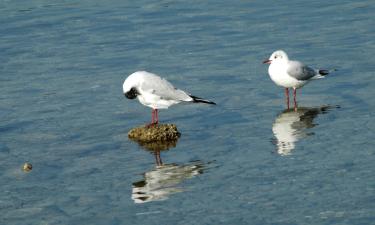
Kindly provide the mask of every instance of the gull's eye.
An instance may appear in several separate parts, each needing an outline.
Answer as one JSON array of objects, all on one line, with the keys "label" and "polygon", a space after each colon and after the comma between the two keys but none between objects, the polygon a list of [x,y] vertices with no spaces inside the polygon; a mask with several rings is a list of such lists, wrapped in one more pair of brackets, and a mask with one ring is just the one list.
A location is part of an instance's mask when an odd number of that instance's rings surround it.
[{"label": "gull's eye", "polygon": [[276,60],[277,56],[277,55],[275,55],[274,57]]}]

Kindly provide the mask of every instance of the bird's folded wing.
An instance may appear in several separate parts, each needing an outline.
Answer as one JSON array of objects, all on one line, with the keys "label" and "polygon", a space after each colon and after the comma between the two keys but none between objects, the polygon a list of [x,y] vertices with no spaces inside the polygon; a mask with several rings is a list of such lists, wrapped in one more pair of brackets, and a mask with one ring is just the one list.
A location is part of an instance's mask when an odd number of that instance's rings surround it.
[{"label": "bird's folded wing", "polygon": [[313,69],[309,67],[298,61],[289,61],[288,66],[287,73],[298,80],[308,80],[315,76],[316,75],[316,71]]},{"label": "bird's folded wing", "polygon": [[145,92],[159,96],[162,99],[168,100],[187,101],[191,101],[192,99],[188,94],[181,90],[175,88],[171,83],[164,79],[157,76],[152,76],[154,77],[149,77],[147,82],[143,82],[141,85],[140,89]]}]

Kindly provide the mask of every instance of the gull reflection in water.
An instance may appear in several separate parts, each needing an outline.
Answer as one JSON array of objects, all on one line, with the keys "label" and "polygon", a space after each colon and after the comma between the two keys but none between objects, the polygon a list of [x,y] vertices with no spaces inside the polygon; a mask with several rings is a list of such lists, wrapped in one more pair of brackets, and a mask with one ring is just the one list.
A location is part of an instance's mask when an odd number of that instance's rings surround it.
[{"label": "gull reflection in water", "polygon": [[290,155],[292,151],[295,147],[296,142],[301,139],[314,134],[313,132],[309,132],[309,129],[314,127],[319,124],[314,124],[314,119],[320,114],[328,113],[332,106],[323,106],[319,107],[315,107],[311,108],[305,107],[301,107],[293,109],[287,109],[285,110],[277,116],[273,124],[272,129],[275,139],[275,145],[277,146],[277,150],[278,154],[285,156],[286,155]]},{"label": "gull reflection in water", "polygon": [[149,151],[154,155],[156,167],[153,169],[144,173],[142,180],[133,183],[132,194],[132,198],[135,203],[144,203],[154,201],[159,201],[168,199],[169,195],[184,191],[184,189],[177,186],[186,179],[189,179],[203,173],[204,166],[201,161],[195,161],[183,165],[173,164],[163,164],[160,152],[164,151],[176,146],[177,141],[171,142],[161,142],[143,143],[139,143],[143,148]]}]

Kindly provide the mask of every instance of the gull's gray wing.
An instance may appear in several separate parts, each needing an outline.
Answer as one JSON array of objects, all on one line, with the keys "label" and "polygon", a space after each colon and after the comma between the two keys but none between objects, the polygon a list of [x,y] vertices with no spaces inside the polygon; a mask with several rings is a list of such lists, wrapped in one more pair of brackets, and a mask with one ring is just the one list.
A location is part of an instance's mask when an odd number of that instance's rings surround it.
[{"label": "gull's gray wing", "polygon": [[298,61],[290,61],[289,60],[288,65],[287,73],[298,80],[308,80],[317,75],[316,71],[313,69],[309,67]]},{"label": "gull's gray wing", "polygon": [[168,100],[187,101],[192,101],[192,98],[185,92],[181,90],[176,88],[169,82],[165,79],[153,74],[148,74],[148,75],[144,77],[144,81],[142,82],[140,87],[141,91],[144,91],[158,96],[162,99]]}]

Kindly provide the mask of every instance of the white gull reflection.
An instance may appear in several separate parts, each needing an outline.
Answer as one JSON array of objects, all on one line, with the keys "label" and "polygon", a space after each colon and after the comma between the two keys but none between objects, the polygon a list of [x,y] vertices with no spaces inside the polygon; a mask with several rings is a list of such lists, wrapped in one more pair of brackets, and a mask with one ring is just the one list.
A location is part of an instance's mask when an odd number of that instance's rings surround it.
[{"label": "white gull reflection", "polygon": [[144,173],[144,179],[134,183],[133,182],[132,197],[135,203],[144,203],[152,201],[164,200],[168,199],[169,195],[180,192],[184,191],[182,187],[178,187],[179,184],[185,180],[193,177],[202,173],[203,171],[203,166],[201,162],[193,162],[193,163],[184,165],[168,164],[158,166],[153,170]]},{"label": "white gull reflection", "polygon": [[131,197],[135,203],[144,203],[154,201],[160,201],[168,199],[171,194],[185,191],[179,186],[182,182],[203,173],[204,165],[201,161],[193,161],[182,165],[174,164],[165,164],[162,162],[161,153],[175,147],[177,143],[177,140],[173,141],[165,142],[137,143],[143,148],[147,150],[155,156],[155,168],[143,174],[143,179],[133,183],[132,186],[132,195]]},{"label": "white gull reflection", "polygon": [[290,155],[292,151],[296,146],[296,142],[301,139],[314,134],[313,132],[309,132],[309,129],[314,127],[319,124],[314,124],[314,119],[318,116],[316,115],[327,113],[331,107],[329,106],[323,106],[319,107],[310,108],[306,107],[302,107],[294,109],[289,109],[285,110],[277,116],[273,124],[272,129],[275,139],[275,144],[277,147],[277,153],[283,156]]}]

